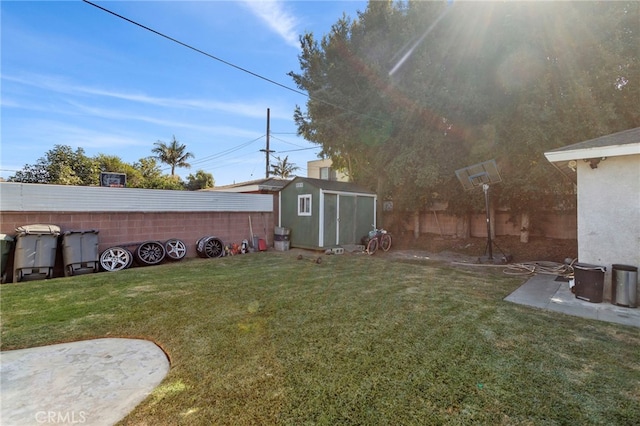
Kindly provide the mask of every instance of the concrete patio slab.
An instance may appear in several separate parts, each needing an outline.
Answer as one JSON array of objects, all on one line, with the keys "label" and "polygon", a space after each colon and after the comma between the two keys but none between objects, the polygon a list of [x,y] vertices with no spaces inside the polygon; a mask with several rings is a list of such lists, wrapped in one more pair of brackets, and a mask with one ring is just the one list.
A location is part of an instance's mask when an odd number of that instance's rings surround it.
[{"label": "concrete patio slab", "polygon": [[640,309],[634,308],[621,307],[607,302],[593,303],[576,298],[570,289],[568,283],[556,281],[556,275],[537,274],[532,276],[529,280],[504,299],[506,301],[562,313],[569,315],[636,327],[640,327]]},{"label": "concrete patio slab", "polygon": [[152,392],[169,371],[169,362],[165,353],[155,343],[145,340],[117,338],[106,338],[0,352],[0,379],[1,393],[0,424],[4,426],[20,426],[50,424],[71,424],[112,425],[119,421]]}]

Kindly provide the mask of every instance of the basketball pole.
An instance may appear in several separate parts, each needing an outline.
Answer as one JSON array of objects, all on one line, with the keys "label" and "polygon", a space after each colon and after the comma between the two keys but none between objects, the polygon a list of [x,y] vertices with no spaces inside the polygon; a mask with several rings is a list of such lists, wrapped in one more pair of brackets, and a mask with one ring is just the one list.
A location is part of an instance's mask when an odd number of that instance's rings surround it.
[{"label": "basketball pole", "polygon": [[490,213],[489,184],[484,183],[482,187],[484,192],[485,198],[486,217],[487,231],[487,238],[488,260],[493,262],[492,243],[491,230]]}]

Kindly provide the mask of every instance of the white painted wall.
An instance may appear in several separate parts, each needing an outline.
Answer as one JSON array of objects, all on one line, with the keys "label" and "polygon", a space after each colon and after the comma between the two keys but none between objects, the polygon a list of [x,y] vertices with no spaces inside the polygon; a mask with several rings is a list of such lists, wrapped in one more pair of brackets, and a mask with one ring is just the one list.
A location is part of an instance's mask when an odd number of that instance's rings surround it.
[{"label": "white painted wall", "polygon": [[[597,168],[592,169],[588,163],[579,160],[577,166],[578,207],[577,211],[578,241],[578,262],[598,265],[607,267],[605,278],[604,299],[611,300],[611,275],[612,264],[622,264],[640,267],[640,154],[609,157],[598,164]],[[640,296],[640,286],[638,286],[638,296]]]}]

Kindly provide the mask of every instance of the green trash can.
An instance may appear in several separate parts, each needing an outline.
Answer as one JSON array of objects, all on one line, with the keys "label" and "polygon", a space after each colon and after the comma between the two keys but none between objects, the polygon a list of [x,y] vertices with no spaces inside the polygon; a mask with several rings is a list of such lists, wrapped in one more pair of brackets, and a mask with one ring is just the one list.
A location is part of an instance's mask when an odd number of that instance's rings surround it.
[{"label": "green trash can", "polygon": [[14,240],[14,238],[6,234],[0,234],[0,279],[1,283],[6,283],[6,275],[7,265],[9,257]]},{"label": "green trash can", "polygon": [[19,282],[25,279],[44,279],[53,277],[53,270],[55,263],[58,240],[60,233],[60,229],[57,225],[39,224],[27,225],[16,228],[16,241],[14,258],[13,277],[13,283]]},{"label": "green trash can", "polygon": [[65,231],[62,236],[62,243],[64,272],[65,276],[70,276],[78,274],[99,272],[98,230],[84,230],[82,231]]}]

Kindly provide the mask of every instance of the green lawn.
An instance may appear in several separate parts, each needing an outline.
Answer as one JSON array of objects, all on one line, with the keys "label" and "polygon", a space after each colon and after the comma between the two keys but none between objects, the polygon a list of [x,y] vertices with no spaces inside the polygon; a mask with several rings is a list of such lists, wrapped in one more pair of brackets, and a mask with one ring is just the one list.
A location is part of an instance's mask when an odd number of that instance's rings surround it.
[{"label": "green lawn", "polygon": [[155,341],[170,355],[171,369],[163,383],[121,423],[139,425],[192,424],[260,425],[265,424],[359,424],[363,425],[440,424],[576,424],[631,425],[640,420],[640,336],[639,329],[550,313],[502,301],[523,282],[523,278],[507,276],[497,268],[458,269],[427,261],[398,261],[379,253],[374,256],[323,256],[321,264],[296,259],[294,253],[269,252],[215,259],[188,259],[178,263],[82,276],[1,286],[2,350],[99,337],[139,337]]}]

